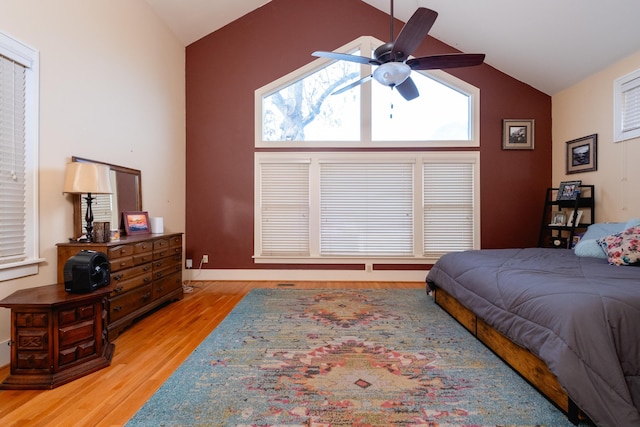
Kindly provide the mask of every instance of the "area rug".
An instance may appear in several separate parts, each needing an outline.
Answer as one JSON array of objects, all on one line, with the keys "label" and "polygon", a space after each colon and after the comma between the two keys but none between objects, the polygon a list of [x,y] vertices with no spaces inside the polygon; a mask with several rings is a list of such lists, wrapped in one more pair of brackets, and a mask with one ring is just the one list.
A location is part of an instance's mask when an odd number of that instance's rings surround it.
[{"label": "area rug", "polygon": [[406,289],[299,290],[278,288],[252,290],[174,373],[129,422],[128,426],[521,426],[571,426],[564,414],[543,397],[434,303],[424,290]]}]

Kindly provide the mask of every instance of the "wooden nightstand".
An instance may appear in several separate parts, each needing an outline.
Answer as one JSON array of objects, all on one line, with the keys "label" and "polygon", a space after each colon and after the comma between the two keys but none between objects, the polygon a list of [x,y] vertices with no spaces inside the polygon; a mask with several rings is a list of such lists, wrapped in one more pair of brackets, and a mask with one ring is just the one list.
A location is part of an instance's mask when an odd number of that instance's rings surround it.
[{"label": "wooden nightstand", "polygon": [[63,284],[52,285],[20,290],[0,301],[0,307],[11,308],[11,351],[10,374],[0,385],[0,389],[51,389],[103,368],[110,365],[115,345],[108,342],[105,320],[106,315],[105,302],[112,289],[108,286],[89,293],[77,294],[65,292]]}]

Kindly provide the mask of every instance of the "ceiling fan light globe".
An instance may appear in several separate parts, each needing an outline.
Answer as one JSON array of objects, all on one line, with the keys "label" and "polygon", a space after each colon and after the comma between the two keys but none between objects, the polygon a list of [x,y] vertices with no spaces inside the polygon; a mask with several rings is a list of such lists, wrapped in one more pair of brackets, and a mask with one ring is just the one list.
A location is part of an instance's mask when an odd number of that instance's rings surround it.
[{"label": "ceiling fan light globe", "polygon": [[377,67],[373,73],[373,78],[380,83],[387,86],[396,86],[401,84],[408,78],[411,73],[411,69],[407,64],[400,62],[387,62]]}]

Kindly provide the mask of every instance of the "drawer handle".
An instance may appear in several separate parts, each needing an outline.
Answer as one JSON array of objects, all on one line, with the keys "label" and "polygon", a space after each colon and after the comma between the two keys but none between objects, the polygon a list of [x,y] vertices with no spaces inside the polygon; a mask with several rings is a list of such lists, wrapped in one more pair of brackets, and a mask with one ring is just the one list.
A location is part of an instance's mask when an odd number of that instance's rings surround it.
[{"label": "drawer handle", "polygon": [[143,280],[146,284],[147,283],[152,279],[148,276],[147,276],[146,277],[145,276]]},{"label": "drawer handle", "polygon": [[148,292],[144,294],[142,298],[144,302],[145,301],[149,299],[151,295],[150,292]]},{"label": "drawer handle", "polygon": [[123,309],[123,306],[117,306],[113,308],[114,311],[119,312]]},{"label": "drawer handle", "polygon": [[118,293],[122,291],[123,290],[123,286],[119,285],[114,289],[114,292]]},{"label": "drawer handle", "polygon": [[123,276],[122,274],[117,274],[119,275],[115,275],[111,277],[116,281],[122,280]]},{"label": "drawer handle", "polygon": [[122,267],[124,267],[128,264],[124,261],[120,263],[121,268]]},{"label": "drawer handle", "polygon": [[148,271],[152,268],[151,267],[150,265],[145,265],[143,269],[143,271],[147,272]]},{"label": "drawer handle", "polygon": [[127,252],[125,248],[123,248],[120,250],[120,254],[126,254],[126,252]]}]

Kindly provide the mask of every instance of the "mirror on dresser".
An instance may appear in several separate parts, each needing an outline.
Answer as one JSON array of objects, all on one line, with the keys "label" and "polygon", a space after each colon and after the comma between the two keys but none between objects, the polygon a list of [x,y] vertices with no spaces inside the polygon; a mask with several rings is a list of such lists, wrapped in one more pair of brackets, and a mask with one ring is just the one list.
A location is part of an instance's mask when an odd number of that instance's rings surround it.
[{"label": "mirror on dresser", "polygon": [[[95,194],[92,209],[94,217],[94,221],[110,221],[112,230],[119,227],[120,213],[124,211],[142,211],[141,176],[141,171],[139,170],[94,160],[73,156],[71,161],[94,163],[105,165],[110,167],[111,183],[114,190],[113,194]],[[74,210],[74,236],[81,236],[86,225],[84,220],[86,207],[86,203],[82,203],[87,194],[73,194],[72,198]]]}]

